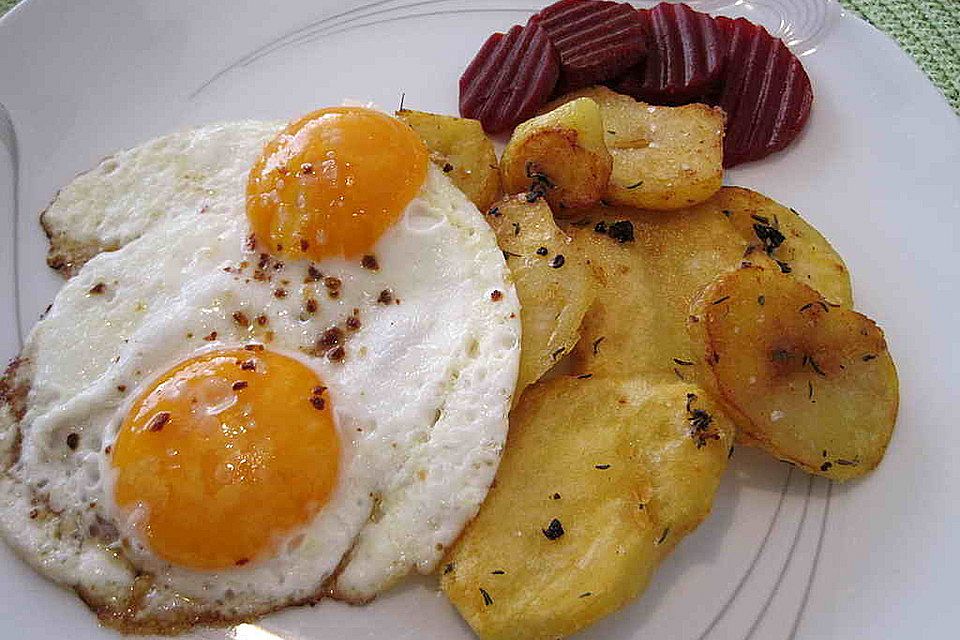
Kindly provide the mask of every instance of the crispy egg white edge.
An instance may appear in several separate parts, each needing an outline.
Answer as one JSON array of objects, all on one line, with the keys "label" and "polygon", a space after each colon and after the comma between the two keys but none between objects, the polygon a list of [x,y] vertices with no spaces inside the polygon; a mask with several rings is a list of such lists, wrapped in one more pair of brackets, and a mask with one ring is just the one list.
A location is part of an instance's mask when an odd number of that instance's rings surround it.
[{"label": "crispy egg white edge", "polygon": [[[441,553],[440,546],[449,543],[459,530],[456,526],[455,531],[448,529],[429,538],[434,548],[425,553],[421,550],[417,551],[421,556],[409,556],[402,562],[392,564],[387,576],[376,577],[370,575],[369,569],[363,572],[364,578],[360,581],[369,584],[379,584],[378,589],[404,572],[415,563],[421,570],[428,570],[436,561]],[[496,469],[496,462],[506,429],[506,402],[501,411],[495,411],[492,417],[497,427],[494,431],[494,440],[500,439],[500,444],[493,447],[492,451],[493,455],[484,466],[486,470],[479,475],[473,486],[473,493],[461,509],[468,519],[476,510]],[[506,270],[491,233],[475,208],[470,205],[465,209],[473,211],[462,221],[467,228],[473,226],[475,231],[479,231],[479,237],[486,236],[486,249],[496,255],[501,273],[497,283],[505,295],[504,304],[500,308],[520,308],[512,286],[502,277]],[[21,487],[6,486],[5,498],[14,498],[13,500],[5,499],[3,512],[14,515],[12,521],[8,518],[3,519],[4,527],[16,546],[26,547],[24,537],[18,534],[16,522],[22,521],[29,511],[18,497],[23,498]],[[56,562],[45,561],[56,555],[51,548],[41,549],[34,545],[33,552],[36,556],[31,558],[40,569],[63,582],[67,582],[72,572],[68,570],[58,573],[55,566]],[[367,553],[362,551],[365,545],[382,553],[384,545],[395,552],[402,547],[394,540],[373,534],[368,538],[370,542],[362,541],[358,547],[362,552],[351,555],[351,565]],[[498,381],[499,391],[508,398],[516,373],[516,357],[515,357],[498,370],[502,379]],[[449,184],[444,176],[440,176],[440,180],[460,198],[462,204],[466,201],[463,195]],[[114,580],[120,581],[130,576],[117,574],[109,577]],[[519,324],[514,322],[515,335],[519,337]],[[24,352],[28,358],[31,350],[29,344]],[[4,485],[9,484],[9,477],[4,477]],[[49,529],[49,523],[45,523],[42,528]],[[91,552],[88,550],[81,550],[82,555]],[[468,367],[464,378],[469,379]],[[409,553],[409,549],[403,549],[403,554]],[[348,587],[356,592],[358,587]],[[361,584],[359,590],[367,588]],[[104,577],[107,577],[108,571],[104,571]],[[442,425],[444,421],[440,420],[437,424]],[[409,548],[410,540],[405,543]]]},{"label": "crispy egg white edge", "polygon": [[[285,125],[281,122],[242,121],[208,125],[160,136],[142,144],[107,157],[91,170],[81,174],[60,190],[41,216],[41,222],[50,239],[52,252],[61,252],[69,263],[81,263],[102,250],[120,248],[141,235],[152,226],[174,215],[193,214],[202,209],[218,214],[245,195],[236,192],[234,179],[238,171],[248,171],[268,141]],[[144,214],[130,215],[133,206],[137,206]],[[92,210],[84,205],[92,201],[101,205]]]}]

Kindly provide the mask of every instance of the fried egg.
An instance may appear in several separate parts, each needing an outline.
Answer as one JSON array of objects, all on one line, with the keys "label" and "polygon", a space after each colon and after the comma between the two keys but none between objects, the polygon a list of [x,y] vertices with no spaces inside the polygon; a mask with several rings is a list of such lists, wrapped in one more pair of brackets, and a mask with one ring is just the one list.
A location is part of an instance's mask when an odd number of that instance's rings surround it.
[{"label": "fried egg", "polygon": [[42,573],[75,589],[106,622],[127,630],[172,631],[199,622],[226,622],[329,595],[354,602],[368,601],[412,570],[430,573],[485,497],[500,458],[519,359],[519,304],[495,237],[475,207],[429,160],[424,144],[405,124],[371,109],[344,107],[319,110],[285,127],[269,123],[225,124],[157,140],[112,158],[64,189],[45,215],[67,246],[78,247],[77,274],[66,283],[0,386],[0,528],[10,544]]}]

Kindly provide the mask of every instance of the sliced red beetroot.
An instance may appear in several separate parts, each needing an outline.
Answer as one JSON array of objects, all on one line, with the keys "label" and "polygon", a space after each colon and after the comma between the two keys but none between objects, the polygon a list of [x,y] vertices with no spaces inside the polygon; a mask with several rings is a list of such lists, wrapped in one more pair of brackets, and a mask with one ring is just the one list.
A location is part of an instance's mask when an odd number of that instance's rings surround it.
[{"label": "sliced red beetroot", "polygon": [[561,71],[560,84],[563,92],[603,82],[620,75],[643,60],[646,50],[640,14],[634,7],[624,3],[596,0],[560,0],[540,11],[538,15],[542,25],[559,54]]},{"label": "sliced red beetroot", "polygon": [[722,17],[716,19],[725,43],[726,55],[726,69],[722,78],[717,104],[725,111],[727,116],[724,146],[724,166],[730,167],[743,162],[759,159],[786,147],[799,135],[808,118],[813,100],[811,83],[802,65],[781,40],[770,35],[765,29],[742,18],[736,20]]},{"label": "sliced red beetroot", "polygon": [[681,104],[697,100],[713,88],[720,76],[724,61],[721,34],[713,18],[707,14],[695,11],[685,4],[661,3],[650,10],[640,12],[648,42],[646,63],[630,71],[617,86],[619,90],[638,99],[655,104]]},{"label": "sliced red beetroot", "polygon": [[535,15],[524,27],[514,25],[506,34],[494,33],[483,45],[460,79],[460,112],[462,116],[479,120],[486,131],[495,133],[506,130],[530,117],[549,99],[559,77],[559,56]]}]

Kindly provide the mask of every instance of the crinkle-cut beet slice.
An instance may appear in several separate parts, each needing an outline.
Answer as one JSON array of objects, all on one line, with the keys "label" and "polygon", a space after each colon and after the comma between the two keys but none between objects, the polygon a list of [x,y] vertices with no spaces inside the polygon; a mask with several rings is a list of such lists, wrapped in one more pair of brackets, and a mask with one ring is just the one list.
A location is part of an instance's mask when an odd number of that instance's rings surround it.
[{"label": "crinkle-cut beet slice", "polygon": [[640,19],[640,12],[628,4],[601,0],[560,0],[540,11],[538,15],[543,27],[560,56],[560,88],[563,92],[603,82],[619,75],[642,61],[646,53],[643,28]]},{"label": "crinkle-cut beet slice", "polygon": [[685,4],[662,3],[649,10],[640,12],[647,38],[647,55],[645,64],[630,71],[617,88],[638,99],[655,104],[682,104],[696,100],[713,88],[720,76],[724,62],[722,40],[718,27],[713,18],[707,14],[695,11]]},{"label": "crinkle-cut beet slice", "polygon": [[559,77],[559,56],[535,15],[524,27],[514,25],[506,34],[494,33],[483,45],[460,79],[460,112],[462,116],[479,120],[486,131],[494,133],[503,131],[530,117],[549,99]]},{"label": "crinkle-cut beet slice", "polygon": [[710,104],[709,93],[677,97],[654,95],[644,89],[643,67],[629,71],[612,83],[608,83],[616,92],[630,96],[640,101],[661,106],[679,106],[692,103],[701,102]]},{"label": "crinkle-cut beet slice", "polygon": [[813,99],[811,82],[800,61],[781,40],[770,35],[765,29],[742,18],[736,20],[721,17],[716,19],[722,33],[726,50],[726,70],[723,75],[717,103],[727,114],[724,147],[724,166],[731,167],[740,163],[761,158],[786,147],[798,136],[808,119]]}]

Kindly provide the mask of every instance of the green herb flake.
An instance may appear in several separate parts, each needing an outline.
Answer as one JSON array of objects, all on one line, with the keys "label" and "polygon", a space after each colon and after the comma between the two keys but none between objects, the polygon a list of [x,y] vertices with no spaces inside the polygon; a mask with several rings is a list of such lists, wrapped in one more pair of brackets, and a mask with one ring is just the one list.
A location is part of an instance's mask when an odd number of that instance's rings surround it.
[{"label": "green herb flake", "polygon": [[628,220],[622,220],[610,224],[606,232],[609,237],[621,244],[635,241],[634,225]]},{"label": "green herb flake", "polygon": [[816,374],[822,377],[826,377],[826,374],[812,356],[805,356],[806,360],[810,365]]},{"label": "green herb flake", "polygon": [[785,349],[780,348],[772,351],[770,355],[771,360],[775,362],[785,362],[789,360],[791,356],[790,352]]},{"label": "green herb flake", "polygon": [[488,606],[492,605],[494,601],[488,592],[483,588],[478,588],[482,596],[484,605]]},{"label": "green herb flake", "polygon": [[670,531],[670,527],[666,527],[659,538],[656,542],[655,544],[658,546],[664,543]]},{"label": "green herb flake", "polygon": [[711,428],[714,423],[713,416],[703,409],[692,408],[693,403],[697,400],[697,396],[691,392],[687,394],[686,410],[688,414],[688,418],[691,428],[689,434],[696,444],[697,449],[700,449],[707,445],[709,440],[720,440],[720,434]]},{"label": "green herb flake", "polygon": [[778,229],[778,223],[775,219],[775,226],[772,226],[769,219],[765,217],[756,215],[750,215],[755,222],[752,227],[756,236],[761,243],[767,255],[772,255],[774,251],[787,239]]},{"label": "green herb flake", "polygon": [[802,313],[806,311],[815,306],[820,306],[825,312],[829,312],[829,307],[823,300],[818,300],[813,302],[808,303],[802,306],[799,311]]},{"label": "green herb flake", "polygon": [[602,336],[595,340],[592,344],[592,351],[594,355],[599,355],[599,350],[600,345],[606,338]]},{"label": "green herb flake", "polygon": [[548,176],[538,170],[533,162],[526,163],[526,176],[531,179],[531,183],[525,199],[529,203],[535,202],[546,195],[548,191],[556,186]]},{"label": "green herb flake", "polygon": [[549,540],[553,541],[563,536],[565,532],[561,523],[557,518],[553,518],[546,529],[541,529],[544,536]]}]

